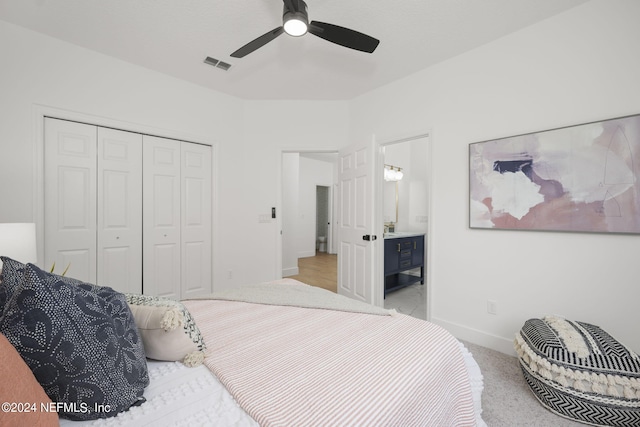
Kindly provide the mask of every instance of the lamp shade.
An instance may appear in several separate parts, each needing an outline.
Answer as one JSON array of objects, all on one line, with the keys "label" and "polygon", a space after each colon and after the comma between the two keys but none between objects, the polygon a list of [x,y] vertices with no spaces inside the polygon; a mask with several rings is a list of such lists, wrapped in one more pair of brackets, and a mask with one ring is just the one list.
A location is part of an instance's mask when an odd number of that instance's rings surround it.
[{"label": "lamp shade", "polygon": [[[22,263],[34,263],[37,261],[36,238],[36,228],[34,223],[0,223],[0,255],[11,258]],[[0,261],[0,266],[3,264]]]}]

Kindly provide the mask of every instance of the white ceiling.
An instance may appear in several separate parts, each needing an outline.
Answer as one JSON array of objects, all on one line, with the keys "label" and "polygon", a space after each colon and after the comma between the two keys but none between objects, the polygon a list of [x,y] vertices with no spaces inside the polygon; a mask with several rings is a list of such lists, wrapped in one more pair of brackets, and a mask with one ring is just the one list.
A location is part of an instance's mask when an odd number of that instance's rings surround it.
[{"label": "white ceiling", "polygon": [[[501,37],[588,1],[585,0],[307,0],[309,18],[353,29],[379,39],[381,44],[372,55],[338,46],[310,34],[297,38],[284,35],[242,59],[230,58],[231,53],[253,39],[282,24],[282,0],[0,0],[0,19],[169,75],[209,88],[246,99],[291,99],[330,100],[349,99]],[[230,63],[230,70],[223,71],[202,62],[208,56]]]}]

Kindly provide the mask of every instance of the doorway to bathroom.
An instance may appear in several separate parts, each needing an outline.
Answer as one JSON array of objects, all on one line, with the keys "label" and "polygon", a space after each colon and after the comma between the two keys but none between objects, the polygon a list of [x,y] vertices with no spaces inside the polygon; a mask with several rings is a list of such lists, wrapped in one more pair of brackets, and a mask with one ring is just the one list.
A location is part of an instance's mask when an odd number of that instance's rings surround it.
[{"label": "doorway to bathroom", "polygon": [[[414,258],[411,265],[420,265],[420,268],[409,268],[402,270],[401,275],[416,277],[406,281],[407,287],[396,286],[393,292],[385,293],[384,308],[395,308],[398,312],[425,320],[429,318],[428,307],[429,293],[428,280],[430,273],[428,260],[430,259],[430,246],[429,223],[431,182],[430,177],[430,138],[428,133],[382,143],[381,146],[382,163],[384,164],[384,179],[382,195],[385,246],[395,247],[396,239],[405,236],[424,236],[421,263],[417,264]],[[385,282],[389,272],[393,273],[392,262],[385,264]],[[393,258],[396,250],[392,250],[382,256]],[[417,279],[422,275],[422,280]]]}]

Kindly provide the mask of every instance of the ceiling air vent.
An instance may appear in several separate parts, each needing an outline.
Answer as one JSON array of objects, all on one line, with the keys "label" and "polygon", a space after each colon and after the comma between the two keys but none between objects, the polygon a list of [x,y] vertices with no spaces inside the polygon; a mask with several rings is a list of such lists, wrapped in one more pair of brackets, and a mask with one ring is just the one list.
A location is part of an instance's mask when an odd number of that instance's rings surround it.
[{"label": "ceiling air vent", "polygon": [[227,63],[211,57],[206,57],[204,61],[204,62],[217,68],[219,68],[225,71],[229,70],[230,66],[232,65]]}]

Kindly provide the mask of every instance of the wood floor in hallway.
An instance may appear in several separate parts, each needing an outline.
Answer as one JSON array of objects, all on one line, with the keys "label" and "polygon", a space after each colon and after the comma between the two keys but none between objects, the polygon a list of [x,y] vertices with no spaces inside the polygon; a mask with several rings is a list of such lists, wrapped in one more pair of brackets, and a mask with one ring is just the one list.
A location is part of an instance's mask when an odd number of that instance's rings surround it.
[{"label": "wood floor in hallway", "polygon": [[329,290],[333,292],[337,292],[337,255],[323,252],[316,252],[316,256],[311,257],[299,258],[298,261],[299,274],[294,276],[289,276],[289,278],[298,280],[302,282]]}]

